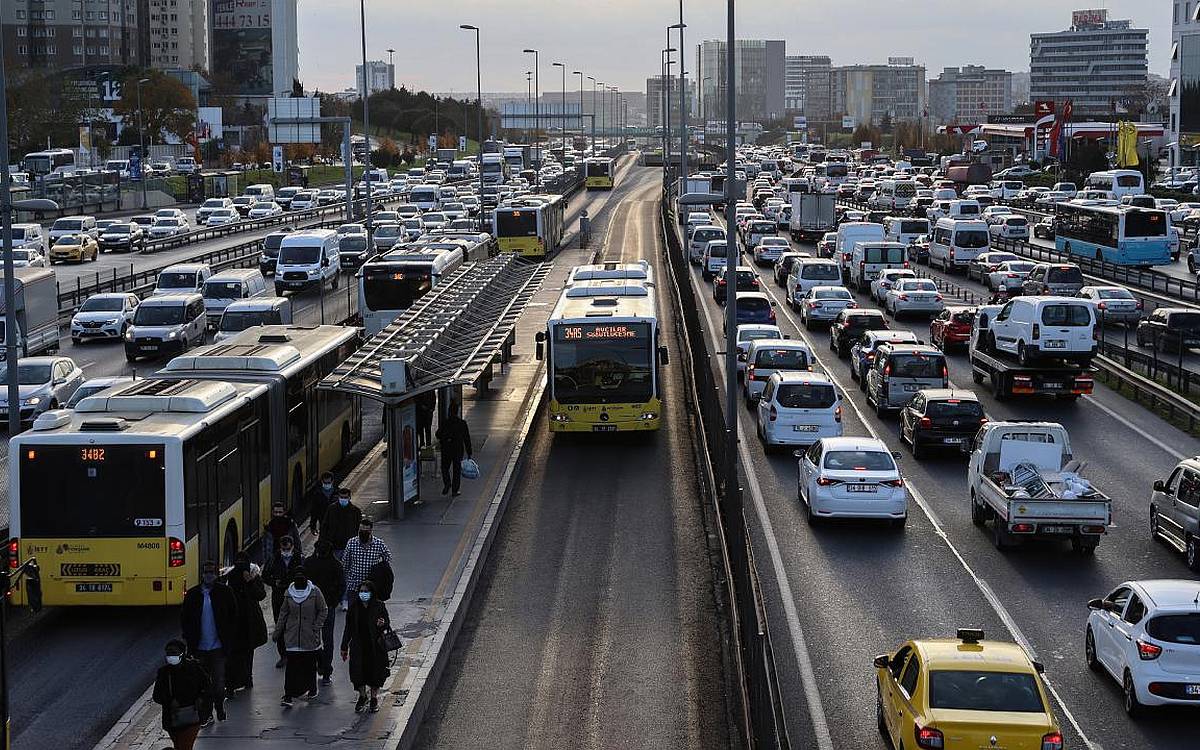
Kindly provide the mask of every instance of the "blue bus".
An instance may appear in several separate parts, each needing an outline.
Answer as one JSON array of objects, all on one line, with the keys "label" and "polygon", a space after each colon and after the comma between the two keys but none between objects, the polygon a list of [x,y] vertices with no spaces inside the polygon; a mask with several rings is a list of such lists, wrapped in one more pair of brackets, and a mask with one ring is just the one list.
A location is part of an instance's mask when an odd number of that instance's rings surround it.
[{"label": "blue bus", "polygon": [[1171,264],[1171,259],[1168,217],[1165,211],[1125,206],[1090,205],[1073,202],[1064,202],[1056,205],[1055,240],[1057,249],[1065,254],[1122,265],[1146,266]]}]

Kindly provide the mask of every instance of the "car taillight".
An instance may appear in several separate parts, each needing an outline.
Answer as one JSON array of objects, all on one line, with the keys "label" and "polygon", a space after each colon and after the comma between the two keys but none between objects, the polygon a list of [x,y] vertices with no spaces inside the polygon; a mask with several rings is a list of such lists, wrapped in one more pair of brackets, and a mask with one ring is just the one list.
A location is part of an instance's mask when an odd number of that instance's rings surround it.
[{"label": "car taillight", "polygon": [[755,368],[752,366],[747,366],[747,379],[754,380],[754,374]]},{"label": "car taillight", "polygon": [[938,301],[942,301],[943,299],[943,295],[939,293],[937,294],[936,295],[936,300]]},{"label": "car taillight", "polygon": [[848,261],[852,258],[851,257],[850,253],[843,253],[842,256],[843,261]]},{"label": "car taillight", "polygon": [[840,423],[842,420],[842,411],[843,411],[841,406],[837,406],[835,410],[835,421]]},{"label": "car taillight", "polygon": [[909,300],[907,295],[902,293],[898,295],[898,299],[901,301],[905,301]]},{"label": "car taillight", "polygon": [[950,259],[955,257],[955,252],[954,248],[950,248],[949,251],[949,255]]},{"label": "car taillight", "polygon": [[1143,309],[1143,301],[1139,300],[1138,299],[1135,303],[1135,307],[1139,310]]},{"label": "car taillight", "polygon": [[1031,339],[1035,340],[1039,339],[1040,335],[1040,324],[1034,323],[1032,327]]},{"label": "car taillight", "polygon": [[823,477],[817,477],[816,483],[820,486],[831,486],[840,483],[840,480]]},{"label": "car taillight", "polygon": [[19,541],[15,539],[9,541],[7,546],[8,560],[8,568],[13,569],[19,567]]},{"label": "car taillight", "polygon": [[942,750],[944,747],[944,737],[941,731],[933,728],[925,727],[917,727],[915,731],[915,737],[918,747],[930,750]]},{"label": "car taillight", "polygon": [[774,309],[770,308],[768,311],[768,319],[773,322],[776,321],[776,315]]},{"label": "car taillight", "polygon": [[927,417],[922,417],[919,421],[918,426],[923,429],[932,427],[932,422],[931,418]]},{"label": "car taillight", "polygon": [[1139,658],[1144,661],[1148,661],[1156,659],[1161,655],[1163,649],[1158,645],[1144,641],[1138,640],[1136,642]]},{"label": "car taillight", "polygon": [[858,306],[857,302],[851,302],[846,306],[848,309],[853,308],[857,308]]},{"label": "car taillight", "polygon": [[1042,741],[1041,750],[1062,750],[1063,746],[1063,738],[1061,732],[1052,732],[1044,735]]},{"label": "car taillight", "polygon": [[886,378],[890,376],[890,371],[891,369],[890,364],[886,364],[883,370],[883,376]]},{"label": "car taillight", "polygon": [[809,301],[808,306],[810,309],[822,307],[822,303],[815,301]]},{"label": "car taillight", "polygon": [[769,421],[773,422],[777,420],[778,415],[777,408],[773,405],[772,405],[769,412]]},{"label": "car taillight", "polygon": [[1105,302],[1100,302],[1097,304],[1097,308],[1101,310],[1105,310],[1107,307],[1107,303]]},{"label": "car taillight", "polygon": [[1011,531],[1014,533],[1031,533],[1035,530],[1035,526],[1030,523],[1017,523],[1012,526]]},{"label": "car taillight", "polygon": [[880,482],[881,485],[897,488],[904,486],[904,482],[903,478],[898,478],[896,479],[888,480],[884,480]]},{"label": "car taillight", "polygon": [[176,538],[170,538],[168,544],[168,567],[173,568],[183,567],[185,561],[185,552],[184,543],[180,540]]}]

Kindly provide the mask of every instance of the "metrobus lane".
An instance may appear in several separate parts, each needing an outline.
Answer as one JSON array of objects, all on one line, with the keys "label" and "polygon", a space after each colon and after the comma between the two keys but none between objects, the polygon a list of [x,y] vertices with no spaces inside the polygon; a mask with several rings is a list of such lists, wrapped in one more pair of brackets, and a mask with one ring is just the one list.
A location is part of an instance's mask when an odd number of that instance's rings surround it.
[{"label": "metrobus lane", "polygon": [[[946,455],[915,461],[899,438],[896,418],[865,417],[893,450],[904,451],[901,467],[939,526],[983,584],[1011,614],[1021,641],[1048,666],[1048,676],[1090,741],[1102,747],[1182,747],[1185,715],[1165,710],[1140,723],[1132,722],[1122,713],[1120,687],[1107,677],[1090,673],[1082,659],[1087,599],[1104,596],[1123,580],[1161,577],[1192,578],[1178,554],[1149,537],[1146,510],[1152,481],[1166,477],[1180,456],[1200,453],[1200,443],[1099,384],[1095,393],[1073,404],[1040,399],[995,400],[985,386],[974,386],[965,355],[954,351],[946,358],[952,385],[975,390],[989,418],[1058,421],[1070,432],[1074,456],[1088,463],[1083,474],[1113,499],[1113,525],[1093,557],[1074,555],[1066,545],[1034,543],[1006,552],[996,550],[988,532],[971,524],[965,458]],[[843,360],[837,360],[829,350],[826,330],[801,333],[816,349],[862,414],[870,410]],[[920,339],[929,340],[928,321],[923,318],[903,319],[889,325],[914,331]],[[778,301],[780,319],[795,318],[768,277],[761,282]],[[872,307],[867,295],[857,295],[859,306]]]}]

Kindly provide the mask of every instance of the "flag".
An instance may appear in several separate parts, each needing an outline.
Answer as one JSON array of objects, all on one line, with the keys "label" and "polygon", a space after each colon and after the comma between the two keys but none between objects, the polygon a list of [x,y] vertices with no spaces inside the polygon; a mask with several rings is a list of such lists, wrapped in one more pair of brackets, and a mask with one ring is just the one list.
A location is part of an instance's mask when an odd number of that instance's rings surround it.
[{"label": "flag", "polygon": [[1117,165],[1121,167],[1136,167],[1139,163],[1137,151],[1137,132],[1136,127],[1132,122],[1122,121],[1118,123],[1117,150]]},{"label": "flag", "polygon": [[1050,130],[1047,143],[1049,155],[1057,158],[1060,157],[1061,141],[1062,130],[1063,130],[1061,121],[1056,121]]}]

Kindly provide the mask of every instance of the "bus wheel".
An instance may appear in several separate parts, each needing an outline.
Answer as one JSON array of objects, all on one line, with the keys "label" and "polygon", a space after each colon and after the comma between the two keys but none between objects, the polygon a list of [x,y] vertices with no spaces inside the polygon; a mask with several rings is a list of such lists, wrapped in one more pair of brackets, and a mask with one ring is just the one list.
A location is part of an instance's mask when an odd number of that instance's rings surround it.
[{"label": "bus wheel", "polygon": [[238,541],[238,537],[236,524],[231,520],[227,526],[222,547],[221,559],[223,567],[231,567],[234,563],[234,559],[240,548]]}]

